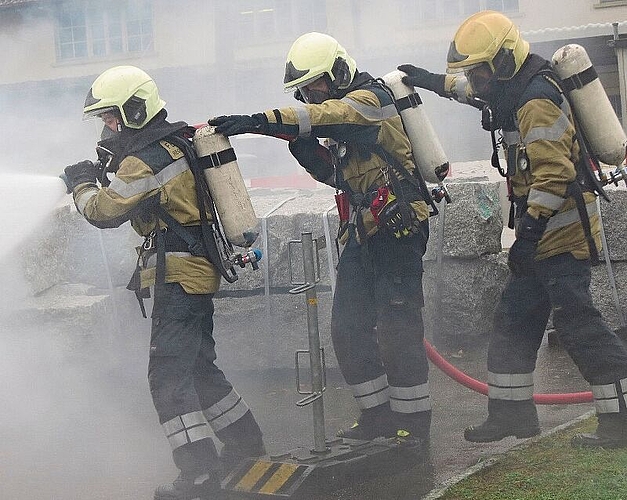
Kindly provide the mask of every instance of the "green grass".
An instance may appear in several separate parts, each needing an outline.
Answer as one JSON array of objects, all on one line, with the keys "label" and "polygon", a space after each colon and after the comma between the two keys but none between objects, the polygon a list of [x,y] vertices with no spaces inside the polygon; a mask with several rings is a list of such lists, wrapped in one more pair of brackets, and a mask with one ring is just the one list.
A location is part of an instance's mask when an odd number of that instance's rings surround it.
[{"label": "green grass", "polygon": [[511,450],[494,464],[466,478],[448,489],[440,498],[444,500],[627,500],[627,449],[613,450],[576,449],[571,447],[570,439],[577,432],[593,432],[596,427],[596,417],[591,417],[575,425],[552,435]]}]

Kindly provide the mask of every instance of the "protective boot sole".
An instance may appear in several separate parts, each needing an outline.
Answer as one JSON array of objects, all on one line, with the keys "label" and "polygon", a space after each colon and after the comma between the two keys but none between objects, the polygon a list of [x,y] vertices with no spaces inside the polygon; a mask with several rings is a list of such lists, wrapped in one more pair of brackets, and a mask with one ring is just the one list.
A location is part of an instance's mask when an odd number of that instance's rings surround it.
[{"label": "protective boot sole", "polygon": [[497,429],[485,430],[480,429],[481,425],[477,428],[473,427],[467,428],[464,432],[464,437],[466,441],[481,443],[499,441],[507,437],[512,436],[521,439],[530,438],[538,435],[542,432],[539,427],[535,427],[523,429],[510,429],[498,431]]},{"label": "protective boot sole", "polygon": [[359,440],[370,441],[375,439],[379,437],[394,437],[397,435],[395,433],[374,431],[370,430],[362,430],[357,427],[352,429],[341,430],[336,433],[336,436],[342,438]]},{"label": "protective boot sole", "polygon": [[588,448],[611,449],[627,448],[627,439],[613,439],[608,437],[598,436],[595,434],[581,434],[576,434],[571,440],[571,446],[578,448]]}]

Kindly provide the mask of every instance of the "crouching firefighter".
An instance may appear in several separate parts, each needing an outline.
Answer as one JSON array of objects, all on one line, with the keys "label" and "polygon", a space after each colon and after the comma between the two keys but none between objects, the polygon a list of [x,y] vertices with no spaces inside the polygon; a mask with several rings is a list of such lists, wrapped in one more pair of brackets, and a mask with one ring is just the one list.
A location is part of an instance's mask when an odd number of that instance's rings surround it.
[{"label": "crouching firefighter", "polygon": [[[492,162],[507,178],[512,204],[509,227],[514,227],[516,238],[509,252],[508,263],[511,271],[499,304],[488,350],[488,417],[484,423],[465,429],[465,439],[475,442],[491,442],[510,436],[525,438],[541,433],[533,398],[533,376],[537,354],[551,312],[561,342],[592,389],[598,420],[596,433],[575,435],[572,445],[599,447],[627,447],[627,352],[619,339],[606,325],[593,303],[590,291],[591,266],[597,259],[600,246],[600,218],[597,212],[596,195],[604,193],[589,167],[589,150],[560,81],[550,63],[529,51],[529,46],[511,20],[498,12],[483,11],[468,18],[456,32],[447,59],[448,75],[440,75],[409,65],[399,66],[407,74],[406,83],[431,90],[441,95],[483,108],[483,126],[491,132],[494,150]],[[506,155],[506,171],[501,169],[497,152],[501,141]],[[500,130],[502,140],[495,139]]]},{"label": "crouching firefighter", "polygon": [[[424,332],[423,321],[422,258],[427,244],[430,195],[413,162],[410,142],[405,132],[391,92],[367,73],[358,71],[354,60],[335,39],[325,34],[312,32],[303,35],[294,42],[287,56],[284,85],[303,105],[274,109],[251,115],[220,116],[208,122],[224,135],[254,133],[286,139],[291,153],[313,178],[336,188],[341,221],[339,240],[343,247],[338,266],[331,325],[332,340],[341,371],[355,398],[361,413],[353,427],[338,433],[345,438],[370,440],[380,436],[420,441],[429,439],[431,412],[427,359],[423,344]],[[325,146],[317,138],[328,139]]]},{"label": "crouching firefighter", "polygon": [[[105,71],[94,82],[86,97],[84,108],[85,117],[101,117],[105,123],[107,138],[100,144],[99,156],[106,150],[110,157],[100,159],[101,171],[89,160],[66,167],[65,174],[78,211],[93,225],[99,228],[118,227],[129,219],[135,231],[146,239],[139,249],[138,269],[129,284],[141,300],[154,285],[154,297],[148,371],[149,386],[156,411],[171,448],[174,461],[181,472],[173,483],[157,487],[154,500],[186,499],[209,494],[217,495],[224,472],[244,457],[264,455],[265,451],[260,428],[247,405],[215,363],[216,355],[213,333],[213,296],[219,287],[221,275],[229,279],[218,248],[219,242],[207,236],[217,231],[209,192],[196,168],[198,162],[191,144],[194,129],[183,122],[170,123],[154,81],[143,70],[130,66],[119,66]],[[219,457],[212,437],[213,433],[224,444]],[[101,188],[95,182],[100,174]],[[114,178],[101,175],[105,171]]]}]

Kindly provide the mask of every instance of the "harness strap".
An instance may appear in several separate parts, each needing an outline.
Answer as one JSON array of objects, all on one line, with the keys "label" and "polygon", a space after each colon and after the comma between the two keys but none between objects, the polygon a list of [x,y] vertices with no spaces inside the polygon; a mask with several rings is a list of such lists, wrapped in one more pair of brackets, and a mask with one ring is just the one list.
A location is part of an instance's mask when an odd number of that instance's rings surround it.
[{"label": "harness strap", "polygon": [[144,299],[150,297],[150,293],[148,288],[141,288],[141,282],[140,273],[141,269],[140,265],[141,255],[139,255],[137,260],[135,269],[126,287],[129,290],[133,291],[138,301],[141,313],[143,318],[147,318],[146,310],[144,303]]},{"label": "harness strap", "polygon": [[396,107],[399,113],[407,109],[411,108],[415,108],[422,104],[422,101],[418,93],[414,92],[414,93],[408,95],[395,101]]},{"label": "harness strap", "polygon": [[[158,217],[167,224],[169,230],[171,230],[181,239],[186,243],[190,253],[195,256],[204,256],[212,260],[211,252],[208,252],[205,248],[201,240],[194,237],[190,230],[189,230],[178,221],[161,206],[158,209]],[[165,239],[165,235],[163,235],[164,243],[164,251],[166,250]]]},{"label": "harness strap", "polygon": [[595,264],[599,263],[599,254],[592,234],[590,220],[580,184],[576,181],[572,181],[569,185],[566,192],[569,196],[573,196],[582,225],[584,233],[589,249],[591,262]]},{"label": "harness strap", "polygon": [[233,148],[229,148],[218,152],[210,154],[197,159],[198,164],[202,169],[218,167],[225,164],[235,161],[237,159],[235,152]]},{"label": "harness strap", "polygon": [[161,293],[165,284],[166,269],[165,246],[165,237],[163,232],[157,228],[155,233],[156,245],[156,256],[157,256],[155,272],[154,301],[153,309],[158,310],[162,309],[163,294]]},{"label": "harness strap", "polygon": [[564,92],[571,92],[572,90],[579,89],[598,78],[598,75],[594,67],[595,66],[591,66],[580,73],[577,73],[568,78],[562,80],[563,88]]}]

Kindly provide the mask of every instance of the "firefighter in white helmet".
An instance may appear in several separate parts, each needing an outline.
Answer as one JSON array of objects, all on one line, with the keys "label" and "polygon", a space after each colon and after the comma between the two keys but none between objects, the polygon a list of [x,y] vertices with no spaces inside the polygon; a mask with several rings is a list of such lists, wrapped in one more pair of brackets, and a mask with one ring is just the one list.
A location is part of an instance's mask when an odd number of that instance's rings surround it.
[{"label": "firefighter in white helmet", "polygon": [[[551,311],[560,340],[593,390],[599,426],[594,434],[579,434],[572,439],[575,446],[627,447],[627,352],[620,340],[606,325],[594,305],[590,291],[591,261],[598,258],[600,224],[595,197],[595,187],[587,170],[585,151],[573,115],[558,78],[548,61],[530,52],[529,46],[511,20],[499,12],[483,11],[469,17],[456,32],[447,57],[448,75],[434,74],[411,65],[403,65],[398,68],[407,73],[405,83],[431,90],[442,96],[483,107],[483,126],[493,134],[501,130],[507,166],[503,172],[510,187],[512,207],[512,225],[516,230],[516,239],[509,251],[508,262],[511,272],[499,305],[488,351],[488,418],[483,424],[465,429],[465,439],[475,442],[496,441],[508,436],[524,438],[541,433],[533,398],[533,376],[537,355]],[[493,165],[501,170],[495,146]]]},{"label": "firefighter in white helmet", "polygon": [[[173,229],[183,227],[189,237],[200,239],[201,220],[194,174],[190,169],[192,127],[183,122],[171,123],[166,120],[165,105],[152,78],[138,67],[118,66],[105,71],[94,82],[85,100],[84,115],[100,117],[105,123],[104,141],[108,157],[100,160],[115,177],[106,180],[90,160],[66,167],[65,172],[77,208],[87,221],[99,228],[117,227],[129,220],[135,231],[146,239],[139,249],[138,268],[128,287],[137,293],[140,303],[149,287],[154,287],[154,298],[148,372],[151,395],[161,424],[171,446],[174,462],[181,472],[175,482],[156,488],[155,500],[171,500],[195,498],[200,494],[218,494],[224,471],[244,457],[265,454],[261,431],[249,408],[216,365],[215,342],[213,338],[213,296],[219,287],[220,275],[203,245],[195,249]],[[217,453],[212,437],[213,432],[224,444],[220,457]],[[98,176],[103,187],[96,184]]]},{"label": "firefighter in white helmet", "polygon": [[[355,62],[337,40],[328,35],[314,32],[302,35],[294,42],[287,56],[284,84],[305,105],[271,110],[256,114],[223,116],[208,120],[223,135],[257,133],[289,140],[289,149],[297,160],[316,180],[335,187],[347,201],[346,208],[340,202],[340,241],[344,246],[339,262],[332,314],[332,339],[340,368],[362,412],[353,427],[339,433],[343,437],[369,440],[381,436],[425,440],[429,437],[431,410],[426,353],[423,344],[424,331],[423,322],[422,260],[428,237],[428,208],[425,201],[428,196],[418,185],[410,145],[391,95],[367,73],[358,71]],[[332,139],[328,148],[320,144],[318,138]]]}]

